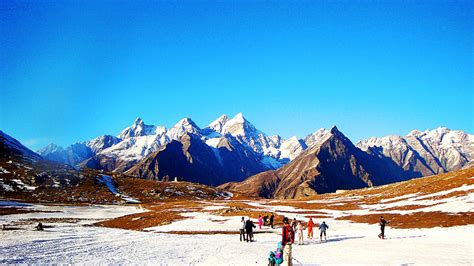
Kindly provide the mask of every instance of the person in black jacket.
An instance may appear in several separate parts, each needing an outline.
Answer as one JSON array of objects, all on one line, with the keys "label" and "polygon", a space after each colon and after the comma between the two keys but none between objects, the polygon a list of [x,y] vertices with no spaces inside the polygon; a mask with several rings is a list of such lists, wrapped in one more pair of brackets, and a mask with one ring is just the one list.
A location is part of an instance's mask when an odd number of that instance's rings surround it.
[{"label": "person in black jacket", "polygon": [[384,235],[385,229],[386,224],[389,224],[389,222],[384,219],[383,216],[381,216],[379,224],[381,229],[381,233],[377,236],[382,239],[386,238],[385,237],[385,233]]},{"label": "person in black jacket", "polygon": [[245,230],[247,235],[247,242],[253,242],[253,228],[257,228],[256,227],[253,222],[253,221],[250,220],[250,217],[246,222],[245,226]]},{"label": "person in black jacket", "polygon": [[271,228],[273,229],[274,227],[273,223],[274,225],[274,214],[272,213],[269,219]]}]

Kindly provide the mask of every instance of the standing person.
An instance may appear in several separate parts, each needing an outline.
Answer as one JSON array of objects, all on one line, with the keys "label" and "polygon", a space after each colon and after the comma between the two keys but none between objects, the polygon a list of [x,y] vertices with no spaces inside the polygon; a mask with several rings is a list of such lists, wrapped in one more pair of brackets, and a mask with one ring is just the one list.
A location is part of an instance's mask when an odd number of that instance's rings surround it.
[{"label": "standing person", "polygon": [[288,218],[286,216],[283,220],[284,225],[282,229],[282,243],[281,241],[283,248],[283,262],[282,266],[292,266],[292,245],[294,242],[294,231],[292,227],[289,222]]},{"label": "standing person", "polygon": [[322,242],[322,237],[324,234],[325,241],[327,241],[326,231],[329,227],[325,222],[324,220],[323,223],[319,226],[320,232],[320,242]]},{"label": "standing person", "polygon": [[258,222],[259,229],[261,230],[263,223],[263,219],[261,215],[259,215]]},{"label": "standing person", "polygon": [[240,241],[246,241],[245,230],[246,224],[245,219],[243,216],[241,219],[240,234]]},{"label": "standing person", "polygon": [[304,227],[301,221],[299,221],[297,226],[298,238],[298,245],[302,245],[304,244],[303,239],[303,233]]},{"label": "standing person", "polygon": [[273,230],[274,226],[273,228],[274,218],[274,214],[272,213],[269,219],[270,219],[270,225]]},{"label": "standing person", "polygon": [[383,216],[381,216],[379,224],[380,224],[381,232],[378,236],[379,238],[384,239],[385,239],[385,233],[384,235],[385,229],[385,225],[390,223],[384,219]]},{"label": "standing person", "polygon": [[247,237],[246,241],[249,242],[253,242],[253,228],[255,228],[256,227],[253,222],[253,221],[250,220],[250,218],[246,221],[245,225],[245,229]]},{"label": "standing person", "polygon": [[313,238],[313,229],[314,223],[311,217],[310,218],[307,224],[308,232],[308,238],[311,239]]},{"label": "standing person", "polygon": [[294,218],[291,224],[292,227],[294,232],[296,232],[297,226],[297,222],[296,218]]}]

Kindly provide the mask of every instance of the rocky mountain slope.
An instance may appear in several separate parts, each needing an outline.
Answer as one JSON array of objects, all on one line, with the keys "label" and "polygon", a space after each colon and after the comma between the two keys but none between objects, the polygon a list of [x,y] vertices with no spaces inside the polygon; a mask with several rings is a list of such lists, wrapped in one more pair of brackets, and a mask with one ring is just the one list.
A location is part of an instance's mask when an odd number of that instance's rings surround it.
[{"label": "rocky mountain slope", "polygon": [[451,130],[443,126],[433,130],[427,130],[423,132],[415,130],[404,136],[389,136],[378,138],[371,138],[357,143],[357,146],[366,152],[391,159],[398,165],[405,170],[413,171],[419,175],[431,175],[461,169],[474,159],[474,136],[461,131]]},{"label": "rocky mountain slope", "polygon": [[269,171],[250,177],[244,181],[224,184],[219,188],[270,198],[302,198],[314,196],[318,194],[333,192],[340,189],[353,189],[384,184],[405,180],[407,175],[394,163],[390,160],[366,153],[358,148],[334,126],[329,132],[324,134],[325,138],[306,150],[292,161],[276,171]]},{"label": "rocky mountain slope", "polygon": [[0,195],[4,195],[13,194],[17,196],[23,193],[29,194],[37,192],[38,188],[61,188],[67,186],[73,186],[77,184],[84,175],[73,168],[69,166],[45,160],[39,155],[32,151],[10,136],[0,130]]},{"label": "rocky mountain slope", "polygon": [[215,147],[209,146],[198,136],[191,133],[187,133],[178,140],[173,141],[160,150],[153,153],[146,157],[124,174],[155,180],[165,181],[177,179],[193,182],[197,182],[209,185],[219,185],[226,182],[233,181],[240,181],[251,175],[267,170],[267,166],[261,163],[259,155],[244,148],[233,136],[221,137]]},{"label": "rocky mountain slope", "polygon": [[136,178],[116,173],[110,173],[87,169],[78,170],[66,164],[61,164],[47,160],[30,150],[15,139],[0,130],[0,198],[13,199],[31,202],[80,203],[107,204],[146,202],[171,200],[206,199],[225,199],[233,196],[223,191],[213,187],[187,182],[155,182]]}]

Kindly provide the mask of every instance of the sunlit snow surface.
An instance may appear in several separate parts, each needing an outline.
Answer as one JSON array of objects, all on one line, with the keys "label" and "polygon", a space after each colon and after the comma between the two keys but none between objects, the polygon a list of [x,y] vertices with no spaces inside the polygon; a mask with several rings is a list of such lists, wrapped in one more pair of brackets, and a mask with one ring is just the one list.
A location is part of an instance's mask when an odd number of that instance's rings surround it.
[{"label": "sunlit snow surface", "polygon": [[[67,223],[55,223],[53,227],[40,232],[27,227],[14,231],[0,231],[0,264],[25,263],[118,263],[186,265],[192,264],[203,265],[266,265],[268,252],[274,249],[281,237],[278,229],[272,230],[266,227],[262,228],[263,234],[257,228],[256,242],[252,243],[239,242],[239,235],[175,235],[155,232],[160,231],[185,230],[191,231],[238,230],[238,217],[223,217],[200,213],[188,213],[189,219],[179,221],[160,227],[148,228],[153,231],[144,232],[86,226],[85,225],[103,219],[144,211],[137,207],[125,206],[52,206],[30,205],[25,208],[56,211],[52,213],[32,213],[0,216],[0,223],[8,223],[22,219],[55,217],[56,218],[79,218],[86,219],[77,224]],[[327,243],[305,239],[305,245],[295,245],[293,251],[295,265],[337,264],[424,264],[428,265],[455,264],[473,265],[473,234],[474,226],[465,226],[446,228],[420,229],[395,229],[387,228],[387,240],[380,240],[377,236],[379,228],[375,225],[359,224],[325,219],[330,226]],[[2,205],[19,206],[14,202],[3,202]],[[212,205],[209,210],[219,209],[219,205]],[[217,223],[211,220],[221,219]],[[286,208],[291,211],[291,207]]]}]

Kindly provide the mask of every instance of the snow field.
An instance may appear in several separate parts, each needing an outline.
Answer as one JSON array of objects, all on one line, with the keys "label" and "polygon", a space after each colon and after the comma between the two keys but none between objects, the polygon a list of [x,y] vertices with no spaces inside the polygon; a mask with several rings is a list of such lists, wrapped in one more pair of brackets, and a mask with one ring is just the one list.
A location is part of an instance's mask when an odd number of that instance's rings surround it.
[{"label": "snow field", "polygon": [[[207,265],[266,265],[269,251],[274,250],[281,239],[280,229],[256,228],[255,243],[239,242],[239,234],[189,235],[168,234],[155,232],[176,231],[237,231],[240,227],[240,217],[224,217],[203,212],[182,213],[189,218],[166,225],[147,228],[146,231],[134,231],[99,227],[83,226],[94,221],[86,220],[78,224],[64,223],[54,223],[52,228],[46,228],[44,232],[33,231],[31,227],[16,231],[0,231],[0,264],[23,263],[45,263],[118,264]],[[319,233],[315,227],[314,234],[316,238],[308,241],[306,229],[304,233],[305,245],[293,245],[294,265],[345,264],[418,264],[441,265],[451,264],[462,265],[472,265],[474,230],[473,225],[447,228],[415,229],[386,229],[387,239],[383,241],[377,237],[380,228],[376,225],[361,224],[324,218],[329,227],[327,243],[319,243]],[[0,223],[10,223],[21,219],[36,218],[76,218],[100,220],[143,211],[136,207],[120,206],[55,206],[33,205],[28,207],[42,210],[59,211],[50,213],[31,213],[0,216]],[[217,204],[209,206],[209,210],[221,207]],[[286,211],[295,211],[290,207],[286,206]],[[315,219],[319,224],[324,219]],[[296,214],[289,214],[291,219]]]}]

